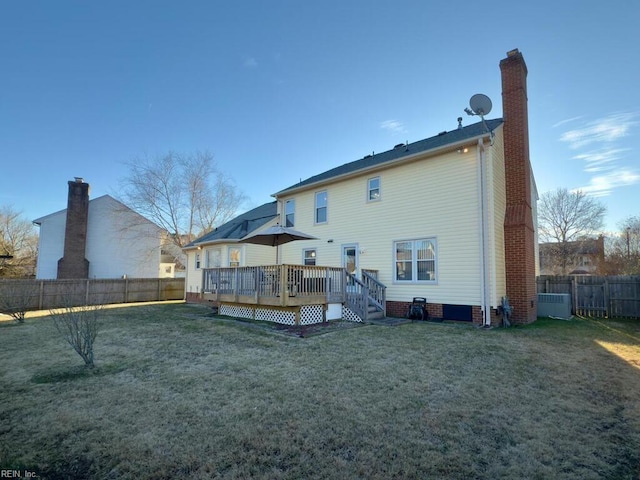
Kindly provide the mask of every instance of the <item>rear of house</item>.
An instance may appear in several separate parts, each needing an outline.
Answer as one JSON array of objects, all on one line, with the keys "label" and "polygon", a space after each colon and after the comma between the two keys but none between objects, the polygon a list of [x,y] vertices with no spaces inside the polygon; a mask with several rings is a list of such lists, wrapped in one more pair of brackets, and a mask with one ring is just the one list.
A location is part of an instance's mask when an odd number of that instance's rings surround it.
[{"label": "rear of house", "polygon": [[[536,189],[529,158],[526,82],[527,70],[521,52],[513,49],[501,63],[504,119],[483,120],[464,127],[460,118],[457,128],[414,143],[400,144],[387,151],[344,164],[298,183],[276,193],[277,222],[317,238],[280,246],[280,259],[282,264],[344,268],[346,273],[361,277],[363,272],[371,273],[383,285],[385,302],[381,309],[391,316],[405,316],[414,297],[426,297],[430,314],[434,317],[475,322],[486,326],[500,324],[505,304],[515,323],[528,323],[536,319],[536,291],[535,280],[537,257]],[[244,301],[263,303],[260,270],[242,272],[257,289],[244,296]],[[238,285],[224,292],[218,281],[223,277],[215,276],[213,298],[239,299]],[[284,275],[289,269],[280,274],[281,292],[291,292]],[[348,299],[347,288],[341,293]]]},{"label": "rear of house", "polygon": [[490,133],[481,122],[419,142],[406,145],[346,165],[277,193],[280,209],[282,222],[314,236],[319,240],[287,244],[282,247],[283,262],[308,264],[311,258],[316,265],[341,266],[358,276],[362,270],[378,271],[378,280],[387,286],[387,315],[404,316],[413,297],[427,297],[431,315],[480,322],[483,303],[496,309],[505,293],[504,248],[503,227],[505,206],[502,120],[493,120],[487,124],[493,131],[493,146]]}]

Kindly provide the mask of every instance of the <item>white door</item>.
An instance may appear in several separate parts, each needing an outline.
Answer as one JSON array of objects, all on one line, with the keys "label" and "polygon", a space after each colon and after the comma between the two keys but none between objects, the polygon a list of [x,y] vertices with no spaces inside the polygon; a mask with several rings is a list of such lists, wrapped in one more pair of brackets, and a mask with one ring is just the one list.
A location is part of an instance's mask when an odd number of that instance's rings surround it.
[{"label": "white door", "polygon": [[[346,244],[342,246],[342,265],[346,270],[349,273],[355,276],[358,276],[358,244]],[[348,281],[347,287],[352,286],[352,282]]]}]

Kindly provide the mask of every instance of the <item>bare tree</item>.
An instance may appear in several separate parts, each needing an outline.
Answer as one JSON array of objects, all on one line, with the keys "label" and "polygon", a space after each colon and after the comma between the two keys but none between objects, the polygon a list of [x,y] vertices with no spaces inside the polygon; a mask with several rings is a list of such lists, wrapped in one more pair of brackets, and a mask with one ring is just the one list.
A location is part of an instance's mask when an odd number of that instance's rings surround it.
[{"label": "bare tree", "polygon": [[640,274],[640,217],[636,216],[625,218],[618,226],[620,230],[618,234],[609,239],[607,246],[606,257],[606,273],[613,275],[635,275]]},{"label": "bare tree", "polygon": [[606,207],[595,199],[579,190],[570,192],[565,188],[561,188],[554,191],[545,193],[541,197],[538,207],[538,221],[542,241],[552,243],[554,248],[548,248],[553,255],[553,263],[559,266],[562,273],[566,273],[566,268],[572,256],[581,249],[580,243],[591,238],[603,229]]},{"label": "bare tree", "polygon": [[6,256],[11,258],[4,259],[0,264],[0,277],[9,278],[16,278],[33,276],[35,273],[35,268],[37,257],[37,250],[38,238],[33,224],[29,221],[23,218],[21,212],[15,210],[10,206],[2,206],[0,209],[0,255]]},{"label": "bare tree", "polygon": [[219,171],[212,155],[206,152],[184,155],[169,152],[165,155],[151,158],[136,159],[128,163],[129,175],[123,180],[124,187],[121,195],[123,203],[155,223],[169,233],[172,243],[178,247],[182,247],[194,239],[230,219],[235,213],[245,199],[231,180]]},{"label": "bare tree", "polygon": [[94,345],[100,326],[100,315],[103,309],[103,305],[91,305],[84,307],[78,307],[68,306],[59,311],[50,311],[54,324],[57,330],[63,337],[66,341],[83,360],[87,368],[94,368]]}]

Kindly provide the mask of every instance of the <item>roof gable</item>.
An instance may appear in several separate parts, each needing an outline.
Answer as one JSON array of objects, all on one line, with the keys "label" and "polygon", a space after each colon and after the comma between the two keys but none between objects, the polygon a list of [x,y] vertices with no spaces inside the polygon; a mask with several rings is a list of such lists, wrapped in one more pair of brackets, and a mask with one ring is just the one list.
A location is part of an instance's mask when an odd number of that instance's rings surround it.
[{"label": "roof gable", "polygon": [[311,177],[274,194],[276,196],[310,185],[327,181],[339,177],[360,171],[368,170],[373,167],[380,166],[405,157],[409,157],[419,153],[423,153],[474,138],[489,134],[487,127],[492,132],[504,122],[500,118],[486,121],[486,126],[480,122],[447,132],[442,132],[435,136],[415,142],[406,144],[401,144],[390,150],[378,154],[368,155],[361,159],[347,163]]},{"label": "roof gable", "polygon": [[[122,211],[126,211],[139,217],[140,221],[146,223],[150,224],[161,230],[163,229],[150,220],[136,212],[132,209],[113,197],[107,194],[106,194],[94,199],[89,199],[89,208],[104,203],[111,204],[114,209],[118,209]],[[33,220],[32,223],[40,226],[44,220],[46,221],[56,216],[64,215],[66,219],[66,214],[67,208],[63,209]]]}]

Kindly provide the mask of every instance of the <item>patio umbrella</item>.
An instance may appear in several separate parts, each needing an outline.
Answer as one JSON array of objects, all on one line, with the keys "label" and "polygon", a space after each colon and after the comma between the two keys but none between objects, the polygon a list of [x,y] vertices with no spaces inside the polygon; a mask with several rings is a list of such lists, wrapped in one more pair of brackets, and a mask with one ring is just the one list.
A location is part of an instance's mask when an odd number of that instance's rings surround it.
[{"label": "patio umbrella", "polygon": [[278,264],[278,246],[290,242],[300,240],[310,240],[318,238],[287,227],[284,227],[278,224],[270,227],[265,230],[246,236],[239,240],[240,243],[249,243],[276,247],[276,264]]}]

